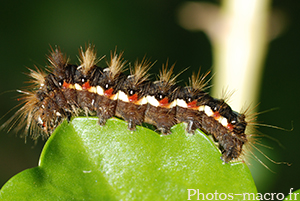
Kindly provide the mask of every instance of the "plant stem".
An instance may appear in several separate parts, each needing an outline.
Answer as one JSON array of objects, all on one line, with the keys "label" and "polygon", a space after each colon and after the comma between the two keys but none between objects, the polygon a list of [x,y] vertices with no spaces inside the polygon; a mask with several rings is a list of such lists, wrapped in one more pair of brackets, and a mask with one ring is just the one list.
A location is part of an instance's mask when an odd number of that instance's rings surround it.
[{"label": "plant stem", "polygon": [[270,0],[223,0],[221,11],[224,21],[222,29],[222,32],[217,39],[213,41],[214,61],[214,69],[215,75],[213,79],[213,96],[217,97],[221,95],[223,90],[235,90],[232,99],[230,99],[230,104],[234,110],[239,111],[245,106],[256,105],[257,103],[263,68],[263,61],[266,53],[268,40],[267,39],[268,17]]}]

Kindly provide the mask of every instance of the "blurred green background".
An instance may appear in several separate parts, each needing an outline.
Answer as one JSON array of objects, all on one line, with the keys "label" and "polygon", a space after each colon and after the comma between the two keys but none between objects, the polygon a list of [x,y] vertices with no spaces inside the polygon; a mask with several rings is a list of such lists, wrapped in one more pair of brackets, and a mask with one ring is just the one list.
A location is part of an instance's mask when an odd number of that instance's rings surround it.
[{"label": "blurred green background", "polygon": [[[42,67],[46,65],[46,56],[49,52],[49,45],[59,45],[64,53],[69,54],[72,62],[77,63],[78,48],[90,42],[95,44],[99,56],[104,55],[109,55],[112,49],[125,50],[124,59],[133,62],[138,58],[142,59],[145,55],[153,61],[157,61],[151,71],[153,76],[157,74],[160,67],[168,58],[170,63],[176,62],[175,74],[188,67],[190,68],[180,76],[181,84],[185,84],[192,71],[197,71],[201,67],[203,73],[212,68],[213,55],[208,37],[202,32],[190,32],[179,26],[177,22],[177,11],[184,1],[177,0],[111,1],[6,1],[1,3],[0,38],[1,42],[0,91],[1,105],[0,109],[1,125],[15,112],[13,111],[4,116],[9,110],[18,104],[16,100],[17,94],[16,89],[20,89],[28,79],[24,72],[28,72],[26,68],[36,65]],[[287,27],[280,36],[271,41],[266,59],[260,98],[259,112],[275,108],[280,109],[259,115],[259,121],[269,124],[290,129],[292,121],[295,129],[290,132],[263,127],[258,130],[276,139],[283,144],[284,148],[279,146],[275,141],[268,138],[263,138],[263,143],[272,146],[272,150],[262,149],[276,161],[286,161],[292,163],[293,166],[277,165],[267,161],[267,165],[277,173],[273,173],[258,163],[253,163],[251,167],[259,192],[279,192],[287,194],[290,188],[299,189],[300,185],[299,181],[300,175],[299,144],[300,140],[299,125],[300,120],[299,91],[300,83],[299,79],[300,71],[300,28],[299,24],[300,12],[300,2],[293,0],[277,0],[272,2],[272,7],[278,9],[283,12],[287,19],[286,23]],[[44,141],[40,140],[36,145],[29,139],[26,143],[14,133],[1,131],[0,138],[0,187],[11,177],[24,169],[37,166],[38,160]],[[218,1],[209,1],[218,5]],[[259,158],[264,158],[260,154]]]}]

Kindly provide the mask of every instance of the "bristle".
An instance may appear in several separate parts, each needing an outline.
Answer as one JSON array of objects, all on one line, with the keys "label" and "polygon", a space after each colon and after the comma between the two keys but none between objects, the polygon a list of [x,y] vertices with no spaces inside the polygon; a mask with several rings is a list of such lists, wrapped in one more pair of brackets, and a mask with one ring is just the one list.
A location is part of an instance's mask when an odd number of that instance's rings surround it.
[{"label": "bristle", "polygon": [[46,73],[36,67],[36,70],[34,70],[29,68],[27,69],[31,72],[27,75],[32,78],[34,78],[28,82],[34,84],[34,87],[41,87],[43,86],[45,81]]},{"label": "bristle", "polygon": [[51,51],[49,57],[48,55],[48,60],[50,63],[51,64],[50,68],[53,69],[60,70],[58,69],[62,70],[67,64],[69,59],[67,59],[67,58],[61,51],[59,47],[57,47],[53,50],[54,49],[50,46]]},{"label": "bristle", "polygon": [[164,63],[162,66],[161,72],[160,70],[159,75],[159,80],[160,82],[164,82],[168,84],[169,85],[174,85],[176,83],[176,79],[178,76],[177,74],[176,77],[173,73],[173,70],[175,66],[175,64],[172,65],[170,69],[168,69],[168,60],[165,65]]},{"label": "bristle", "polygon": [[34,118],[35,110],[35,109],[39,102],[34,92],[17,90],[21,93],[21,98],[19,98],[20,104],[18,105],[23,105],[10,119],[1,126],[1,129],[6,127],[7,131],[9,131],[14,128],[15,131],[17,132],[23,128],[25,128],[25,135],[26,137],[28,133],[31,135],[38,130],[35,129],[38,128],[38,127],[34,121],[35,121],[35,116]]},{"label": "bristle", "polygon": [[126,61],[123,61],[122,54],[123,56],[123,52],[122,52],[118,55],[115,50],[115,52],[113,53],[111,53],[111,58],[110,62],[107,62],[108,67],[107,70],[109,70],[111,80],[112,79],[113,79],[119,75],[123,72],[125,71],[125,67]]},{"label": "bristle", "polygon": [[198,91],[205,90],[207,86],[209,81],[210,81],[210,79],[206,81],[207,80],[205,80],[208,75],[210,72],[209,70],[206,74],[202,75],[200,73],[200,68],[197,74],[196,75],[194,71],[192,75],[189,79],[189,86],[191,86],[194,91]]},{"label": "bristle", "polygon": [[[27,118],[27,120],[25,128],[25,132],[28,132],[29,130],[29,134],[33,137],[36,138],[33,136],[35,131],[36,132],[39,133],[34,135],[38,135],[37,136],[41,133],[38,132],[37,132],[37,128],[39,128],[35,121],[38,117],[37,116],[36,108],[37,110],[39,103],[39,101],[34,93],[30,93],[24,97],[24,102],[26,102],[26,104],[21,108],[20,113],[22,113],[21,117],[22,116],[26,116]],[[39,129],[40,131],[41,132],[41,129]]]},{"label": "bristle", "polygon": [[[20,101],[19,107],[21,105],[23,106],[5,123],[0,127],[2,128],[6,128],[9,132],[13,127],[16,132],[17,132],[23,128],[25,128],[25,133],[30,133],[28,134],[33,135],[34,130],[36,133],[38,126],[35,121],[37,119],[35,115],[37,114],[35,109],[39,106],[39,101],[36,95],[36,91],[22,90],[17,90],[21,95],[21,97],[17,99]],[[35,70],[28,68],[29,72],[30,71],[27,75],[32,78],[28,83],[32,83],[34,85],[32,86],[28,86],[33,90],[37,88],[40,89],[44,87],[46,74],[41,70],[36,67],[35,66],[36,70]],[[26,134],[25,137],[27,136]]]},{"label": "bristle", "polygon": [[95,49],[95,46],[90,44],[86,49],[84,53],[82,46],[81,48],[80,46],[79,54],[80,52],[80,56],[79,60],[81,63],[78,69],[82,69],[82,73],[85,75],[87,75],[91,68],[95,66],[101,59],[98,59],[97,56]]},{"label": "bristle", "polygon": [[138,85],[143,82],[147,80],[149,80],[148,79],[150,75],[148,74],[147,73],[152,66],[151,62],[149,60],[145,60],[145,58],[140,62],[137,60],[134,65],[134,68],[130,68],[130,73],[132,77],[133,75],[134,81],[133,85]]},{"label": "bristle", "polygon": [[229,90],[228,88],[224,88],[222,91],[221,96],[220,94],[220,99],[224,100],[226,103],[230,103],[230,101],[233,96],[235,92],[235,90]]}]

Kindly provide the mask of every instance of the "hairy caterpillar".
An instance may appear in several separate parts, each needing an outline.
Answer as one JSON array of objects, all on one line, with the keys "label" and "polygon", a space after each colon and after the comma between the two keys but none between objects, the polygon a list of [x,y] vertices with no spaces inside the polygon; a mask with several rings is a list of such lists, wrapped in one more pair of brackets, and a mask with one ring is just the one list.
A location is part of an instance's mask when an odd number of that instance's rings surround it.
[{"label": "hairy caterpillar", "polygon": [[48,59],[50,63],[47,74],[39,69],[34,70],[30,69],[29,75],[32,79],[31,90],[19,90],[23,95],[21,99],[23,106],[2,126],[14,127],[18,129],[25,128],[25,132],[29,133],[34,139],[40,136],[47,138],[64,119],[70,120],[71,116],[85,115],[98,116],[100,125],[105,125],[106,120],[114,116],[120,117],[128,122],[128,129],[135,131],[136,125],[140,125],[144,122],[152,124],[163,134],[170,134],[170,128],[174,125],[181,122],[187,123],[187,132],[192,133],[198,128],[213,136],[218,143],[222,152],[222,161],[228,162],[239,158],[243,151],[243,145],[249,141],[245,132],[248,123],[244,114],[234,112],[224,100],[212,98],[209,94],[204,91],[207,84],[205,79],[208,74],[202,76],[198,73],[191,76],[188,86],[183,87],[176,84],[176,77],[172,73],[174,65],[169,69],[167,65],[163,65],[157,80],[150,82],[148,71],[152,65],[148,60],[137,61],[131,66],[129,75],[124,74],[126,63],[122,58],[122,54],[112,53],[106,67],[102,68],[96,65],[99,61],[93,45],[89,45],[85,51],[80,47],[80,65],[69,64],[69,60],[58,48],[52,49]]}]

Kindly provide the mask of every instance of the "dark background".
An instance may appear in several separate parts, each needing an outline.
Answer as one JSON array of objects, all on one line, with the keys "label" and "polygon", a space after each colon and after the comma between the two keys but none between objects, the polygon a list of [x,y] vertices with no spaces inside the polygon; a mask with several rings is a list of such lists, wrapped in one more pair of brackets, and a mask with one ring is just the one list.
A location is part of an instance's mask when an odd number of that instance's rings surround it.
[{"label": "dark background", "polygon": [[[64,52],[71,56],[71,61],[77,63],[78,48],[89,42],[95,43],[99,55],[108,55],[117,46],[118,50],[125,50],[124,58],[132,62],[139,58],[143,58],[145,54],[153,61],[157,61],[150,73],[156,75],[162,63],[169,59],[170,64],[176,62],[175,74],[187,67],[191,67],[179,77],[183,85],[192,71],[198,71],[200,65],[203,73],[212,67],[212,55],[210,42],[203,32],[190,32],[180,27],[177,22],[177,10],[183,1],[176,0],[112,1],[53,1],[7,1],[1,3],[0,22],[0,38],[1,44],[0,65],[0,95],[1,105],[0,110],[1,124],[15,112],[3,116],[13,107],[18,104],[16,100],[18,94],[14,91],[21,88],[28,79],[24,72],[28,72],[26,68],[36,65],[42,67],[46,65],[46,56],[49,52],[49,45],[59,45]],[[272,7],[279,9],[284,12],[288,20],[287,28],[281,35],[271,42],[266,59],[260,98],[259,112],[275,108],[279,109],[259,115],[259,121],[269,124],[290,129],[292,121],[294,128],[291,132],[262,127],[258,130],[276,139],[283,144],[284,148],[279,146],[275,141],[268,138],[263,138],[263,143],[273,148],[272,150],[260,149],[277,161],[286,161],[292,163],[292,166],[278,165],[266,160],[269,168],[277,173],[272,172],[256,162],[251,163],[251,167],[259,192],[279,192],[287,194],[290,188],[300,189],[299,179],[300,171],[299,149],[300,137],[299,133],[300,109],[299,102],[300,48],[299,3],[295,0],[278,0],[272,2]],[[14,133],[1,131],[0,138],[0,187],[11,177],[24,169],[37,166],[39,155],[44,144],[41,140],[35,145],[30,139],[26,143]],[[210,1],[218,5],[218,1]],[[259,154],[260,159],[265,158]]]}]

